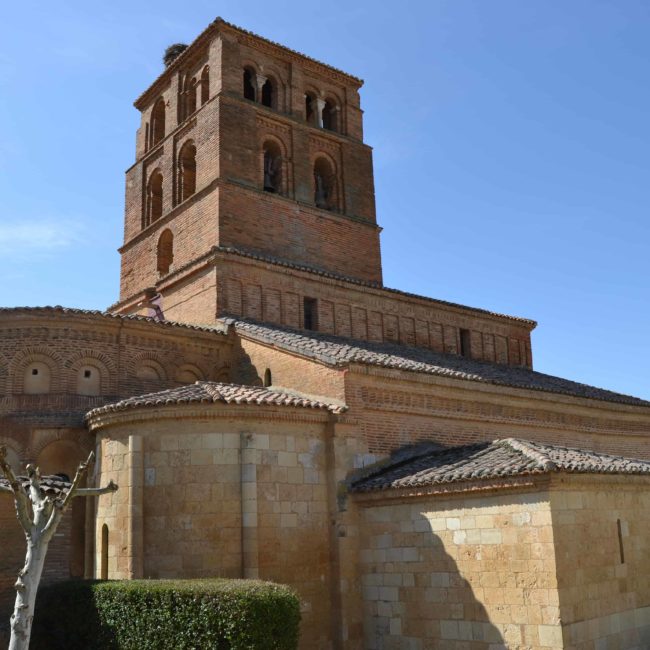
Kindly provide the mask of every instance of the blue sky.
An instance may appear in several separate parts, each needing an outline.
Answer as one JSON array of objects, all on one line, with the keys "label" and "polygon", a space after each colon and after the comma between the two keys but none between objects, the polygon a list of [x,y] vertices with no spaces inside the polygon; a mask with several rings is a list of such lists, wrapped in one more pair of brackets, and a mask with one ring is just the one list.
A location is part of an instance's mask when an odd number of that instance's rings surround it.
[{"label": "blue sky", "polygon": [[648,281],[650,86],[647,75],[650,52],[650,4],[642,0],[435,0],[399,3],[329,0],[321,5],[300,0],[200,2],[63,2],[22,2],[4,7],[0,40],[0,306],[56,304],[102,309],[117,299],[125,169],[132,164],[138,115],[131,102],[162,71],[161,54],[170,42],[190,42],[216,15],[364,78],[365,139],[374,149],[378,218],[381,225],[385,282],[388,286],[537,320],[540,324],[532,336],[536,369],[650,399],[650,314]]}]

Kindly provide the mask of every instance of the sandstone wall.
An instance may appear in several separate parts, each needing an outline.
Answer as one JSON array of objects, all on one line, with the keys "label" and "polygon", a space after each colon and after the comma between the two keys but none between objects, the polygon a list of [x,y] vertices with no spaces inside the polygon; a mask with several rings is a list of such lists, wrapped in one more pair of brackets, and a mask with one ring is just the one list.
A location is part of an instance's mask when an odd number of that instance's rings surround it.
[{"label": "sandstone wall", "polygon": [[526,648],[532,650],[557,650],[563,647],[553,541],[552,519],[547,492],[541,491],[480,496],[460,495],[448,498],[441,496],[395,503],[369,502],[362,508],[360,565],[364,607],[365,649],[372,650],[443,648],[447,650],[485,650],[489,648]]},{"label": "sandstone wall", "polygon": [[561,615],[565,648],[573,650],[599,650],[603,648],[650,648],[650,582],[647,577],[650,569],[650,480],[638,477],[575,476],[555,480],[550,495],[555,544]]},{"label": "sandstone wall", "polygon": [[292,409],[272,409],[251,419],[251,408],[215,405],[200,412],[179,409],[165,419],[136,418],[133,422],[100,430],[102,465],[98,480],[102,485],[112,478],[121,488],[114,494],[102,498],[98,504],[95,534],[95,575],[100,578],[103,563],[107,563],[106,578],[257,577],[293,585],[301,596],[303,615],[302,648],[328,648],[331,635],[331,576],[328,475],[324,414],[294,414]]}]

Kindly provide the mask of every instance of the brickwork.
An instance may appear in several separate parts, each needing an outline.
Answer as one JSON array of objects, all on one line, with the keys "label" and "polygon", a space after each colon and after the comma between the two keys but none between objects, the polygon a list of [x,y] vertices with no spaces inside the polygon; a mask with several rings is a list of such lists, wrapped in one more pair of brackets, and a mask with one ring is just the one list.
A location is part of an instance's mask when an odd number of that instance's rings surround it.
[{"label": "brickwork", "polygon": [[[8,447],[10,463],[18,469],[31,462],[37,464],[45,475],[62,472],[73,477],[77,465],[93,449],[94,441],[83,425],[84,414],[91,409],[116,399],[202,379],[227,379],[230,373],[232,340],[218,333],[118,318],[80,311],[45,308],[41,309],[2,309],[0,314],[0,443]],[[66,516],[49,549],[44,581],[84,575],[84,554],[85,503],[74,502],[71,514]],[[24,539],[17,522],[10,497],[3,495],[0,499],[0,546],[3,550],[0,571],[0,619],[4,619],[13,600],[12,585],[24,559]],[[40,385],[41,393],[29,394],[30,382],[46,374],[49,384]],[[89,392],[83,383],[85,370],[97,381],[95,394],[79,394]],[[31,375],[34,369],[41,375]]]},{"label": "brickwork", "polygon": [[599,402],[597,410],[593,400],[578,400],[574,398],[523,390],[509,390],[502,387],[485,386],[397,371],[364,368],[357,372],[349,372],[346,376],[346,402],[359,420],[370,453],[382,455],[401,446],[422,440],[435,440],[448,446],[512,436],[640,458],[650,458],[646,437],[648,408]]},{"label": "brickwork", "polygon": [[[361,119],[358,91],[361,82],[277,47],[222,24],[181,57],[183,63],[163,75],[136,105],[142,112],[142,124],[136,139],[136,164],[127,171],[124,245],[122,252],[121,301],[126,300],[157,283],[156,244],[164,227],[174,232],[174,268],[179,268],[206,253],[215,244],[278,254],[294,262],[307,263],[317,259],[319,265],[333,272],[381,283],[378,229],[375,224],[371,150],[361,142]],[[264,196],[264,144],[272,140],[282,150],[281,196]],[[196,194],[182,201],[178,150],[189,140],[196,146]],[[314,164],[319,157],[327,158],[334,174],[326,180],[335,199],[332,212],[315,208]],[[329,101],[337,108],[334,129],[322,128],[316,120],[306,121],[304,93],[313,91],[321,102]],[[241,78],[248,68],[259,83],[268,78],[273,86],[273,100],[266,106],[259,86],[255,99],[244,98]],[[149,212],[150,181],[154,172],[162,174],[161,213],[152,218]],[[193,110],[188,110],[188,78],[192,84],[206,68],[210,76],[206,97],[199,88],[191,93]],[[155,114],[162,107],[165,128],[159,141],[152,136]]]}]

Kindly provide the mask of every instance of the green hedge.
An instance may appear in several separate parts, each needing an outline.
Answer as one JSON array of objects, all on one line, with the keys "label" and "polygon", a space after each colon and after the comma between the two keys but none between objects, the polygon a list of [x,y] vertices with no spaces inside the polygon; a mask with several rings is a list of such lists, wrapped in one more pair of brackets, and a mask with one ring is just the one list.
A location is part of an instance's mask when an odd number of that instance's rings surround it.
[{"label": "green hedge", "polygon": [[300,618],[298,597],[289,587],[268,582],[245,580],[210,579],[204,580],[73,581],[43,587],[39,590],[30,650],[296,650]]}]

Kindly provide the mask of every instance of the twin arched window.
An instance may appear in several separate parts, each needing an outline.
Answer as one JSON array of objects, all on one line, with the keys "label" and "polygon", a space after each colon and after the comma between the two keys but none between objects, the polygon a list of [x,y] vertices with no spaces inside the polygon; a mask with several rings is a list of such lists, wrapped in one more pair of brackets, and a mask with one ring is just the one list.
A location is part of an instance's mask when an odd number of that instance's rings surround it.
[{"label": "twin arched window", "polygon": [[259,74],[251,67],[248,66],[243,69],[243,97],[251,101],[258,101],[263,105],[274,109],[278,109],[279,103],[279,85],[275,78],[271,76],[266,76]]},{"label": "twin arched window", "polygon": [[[196,145],[190,140],[185,143],[179,151],[178,166],[177,203],[181,202],[193,195],[196,191]],[[163,211],[163,175],[158,167],[151,173],[146,187],[145,208],[142,228],[147,227],[162,217]]]},{"label": "twin arched window", "polygon": [[182,82],[179,90],[178,113],[179,122],[183,121],[192,115],[196,111],[199,106],[198,101],[202,107],[208,101],[210,92],[209,67],[207,64],[202,71],[198,83],[196,77],[185,76]]},{"label": "twin arched window", "polygon": [[338,118],[339,114],[339,110],[337,102],[331,98],[325,99],[319,97],[314,93],[309,91],[305,93],[305,120],[308,124],[332,131],[340,131],[340,127]]}]

